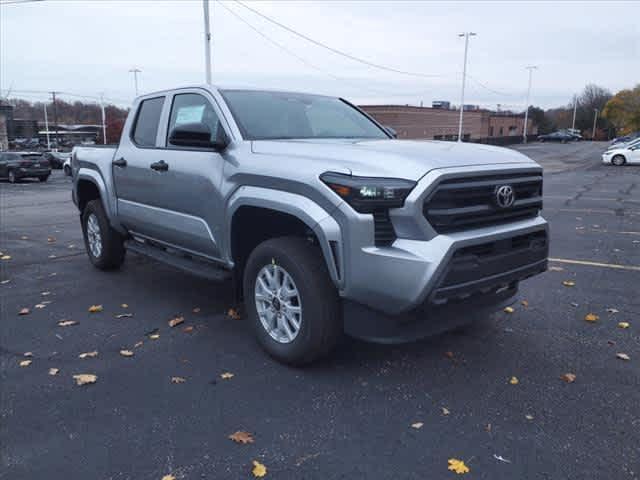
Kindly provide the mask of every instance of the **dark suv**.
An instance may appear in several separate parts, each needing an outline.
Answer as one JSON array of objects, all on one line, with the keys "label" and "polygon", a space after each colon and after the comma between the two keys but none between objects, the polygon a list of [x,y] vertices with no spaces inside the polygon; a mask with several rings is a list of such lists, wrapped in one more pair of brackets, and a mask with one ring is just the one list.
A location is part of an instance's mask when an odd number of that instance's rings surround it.
[{"label": "dark suv", "polygon": [[47,181],[51,173],[50,163],[38,153],[22,152],[4,152],[0,154],[0,178],[8,179],[10,183],[14,183],[19,180],[25,178],[37,178],[42,182]]}]

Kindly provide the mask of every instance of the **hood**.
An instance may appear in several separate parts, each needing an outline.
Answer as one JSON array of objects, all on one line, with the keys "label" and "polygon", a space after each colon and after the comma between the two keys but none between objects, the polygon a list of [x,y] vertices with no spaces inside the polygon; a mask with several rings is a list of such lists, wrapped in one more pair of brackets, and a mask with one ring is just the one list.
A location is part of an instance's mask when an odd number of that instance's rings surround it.
[{"label": "hood", "polygon": [[257,154],[263,154],[291,158],[305,158],[311,164],[322,166],[325,170],[342,171],[348,169],[353,176],[366,176],[403,178],[416,181],[433,169],[453,167],[510,164],[519,163],[537,166],[535,162],[519,152],[504,148],[478,144],[436,141],[382,140],[335,140],[313,139],[311,140],[261,140],[252,142],[252,151]]}]

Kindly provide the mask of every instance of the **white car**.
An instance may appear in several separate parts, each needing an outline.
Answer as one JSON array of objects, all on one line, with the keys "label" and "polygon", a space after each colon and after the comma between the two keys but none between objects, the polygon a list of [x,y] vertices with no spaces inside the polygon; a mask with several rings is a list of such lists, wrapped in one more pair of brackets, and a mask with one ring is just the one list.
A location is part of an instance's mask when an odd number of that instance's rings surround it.
[{"label": "white car", "polygon": [[625,145],[614,145],[612,146],[602,154],[602,160],[604,164],[612,164],[617,166],[621,166],[627,164],[640,164],[640,138],[639,138]]},{"label": "white car", "polygon": [[63,165],[63,169],[64,173],[66,176],[70,176],[72,175],[71,162],[71,158],[69,157],[70,158],[66,159]]}]

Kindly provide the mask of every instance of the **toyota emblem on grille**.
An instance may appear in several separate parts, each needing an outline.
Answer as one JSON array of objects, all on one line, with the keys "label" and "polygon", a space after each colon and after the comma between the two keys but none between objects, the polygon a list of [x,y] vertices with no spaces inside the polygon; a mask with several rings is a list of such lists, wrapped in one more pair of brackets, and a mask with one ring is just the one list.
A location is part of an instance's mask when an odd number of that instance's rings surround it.
[{"label": "toyota emblem on grille", "polygon": [[497,188],[495,194],[495,199],[498,206],[502,208],[508,208],[512,206],[515,200],[515,193],[512,186],[508,185],[504,185]]}]

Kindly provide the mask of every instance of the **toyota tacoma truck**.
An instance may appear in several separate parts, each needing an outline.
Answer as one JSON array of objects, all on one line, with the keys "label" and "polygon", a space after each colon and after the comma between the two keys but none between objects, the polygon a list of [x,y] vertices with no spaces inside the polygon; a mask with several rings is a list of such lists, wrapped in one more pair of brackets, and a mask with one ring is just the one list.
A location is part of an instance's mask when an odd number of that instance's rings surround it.
[{"label": "toyota tacoma truck", "polygon": [[510,149],[467,143],[397,140],[393,132],[342,98],[297,93],[198,86],[158,92],[136,98],[117,146],[75,148],[72,155],[73,199],[78,208],[88,257],[99,270],[116,269],[124,262],[126,252],[143,255],[215,281],[231,281],[259,343],[271,355],[284,363],[303,364],[329,352],[343,334],[386,343],[407,341],[457,327],[497,311],[512,302],[520,281],[547,270],[548,224],[542,217],[542,168],[526,156]]}]

